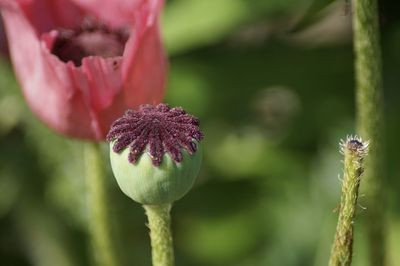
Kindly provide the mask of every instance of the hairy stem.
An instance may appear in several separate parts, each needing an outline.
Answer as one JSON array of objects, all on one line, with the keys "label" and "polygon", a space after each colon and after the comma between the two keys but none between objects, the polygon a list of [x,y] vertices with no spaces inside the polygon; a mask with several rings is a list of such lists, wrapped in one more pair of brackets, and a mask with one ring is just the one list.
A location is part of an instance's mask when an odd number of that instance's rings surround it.
[{"label": "hairy stem", "polygon": [[381,52],[380,45],[379,22],[377,0],[353,0],[353,19],[355,60],[356,90],[356,96],[357,120],[359,135],[365,139],[370,140],[371,146],[368,159],[366,163],[365,184],[366,203],[367,205],[366,224],[368,232],[369,245],[370,265],[377,266],[384,265],[384,218],[383,207],[384,199],[382,190],[383,176],[383,163],[382,140],[381,136],[382,132],[383,109],[382,96],[383,87],[382,82]]},{"label": "hairy stem", "polygon": [[361,174],[363,173],[363,161],[368,146],[359,141],[354,139],[351,139],[342,145],[342,149],[344,156],[344,170],[342,188],[340,207],[339,217],[329,263],[329,266],[347,266],[351,265],[354,233],[354,221],[357,204]]},{"label": "hairy stem", "polygon": [[113,239],[110,220],[109,209],[108,207],[110,203],[108,199],[107,187],[106,185],[103,156],[101,152],[100,145],[96,143],[87,143],[85,149],[85,161],[87,184],[87,191],[89,215],[88,220],[93,254],[96,265],[101,266],[119,266],[115,245]]},{"label": "hairy stem", "polygon": [[170,216],[171,204],[167,204],[165,205],[144,205],[145,210],[148,217],[148,225],[150,230],[150,234],[152,251],[152,258],[153,266],[174,266],[174,257],[173,244],[171,230],[171,220]]}]

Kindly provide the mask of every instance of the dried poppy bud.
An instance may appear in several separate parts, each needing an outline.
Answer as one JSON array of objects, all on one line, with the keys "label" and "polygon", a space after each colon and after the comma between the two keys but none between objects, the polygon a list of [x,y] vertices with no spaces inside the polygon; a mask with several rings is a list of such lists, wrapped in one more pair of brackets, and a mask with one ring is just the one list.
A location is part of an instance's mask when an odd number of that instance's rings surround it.
[{"label": "dried poppy bud", "polygon": [[142,105],[138,111],[129,110],[120,118],[114,122],[107,136],[111,147],[110,155],[113,172],[122,191],[128,196],[139,203],[147,205],[155,205],[171,203],[181,198],[191,189],[198,174],[202,158],[200,141],[204,137],[199,128],[199,120],[188,114],[181,108],[171,108],[165,104],[158,104],[157,106],[147,105]]}]

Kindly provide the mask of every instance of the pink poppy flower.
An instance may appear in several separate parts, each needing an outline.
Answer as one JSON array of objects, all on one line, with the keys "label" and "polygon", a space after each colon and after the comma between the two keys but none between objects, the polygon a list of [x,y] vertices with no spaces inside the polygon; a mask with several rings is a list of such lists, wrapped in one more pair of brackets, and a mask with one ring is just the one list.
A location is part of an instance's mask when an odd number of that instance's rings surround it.
[{"label": "pink poppy flower", "polygon": [[0,6],[9,45],[10,54],[17,77],[23,89],[24,96],[34,113],[50,127],[58,132],[71,137],[92,140],[103,140],[112,122],[128,108],[134,108],[144,103],[156,103],[161,101],[164,93],[167,65],[160,37],[158,21],[164,0],[0,0]]}]

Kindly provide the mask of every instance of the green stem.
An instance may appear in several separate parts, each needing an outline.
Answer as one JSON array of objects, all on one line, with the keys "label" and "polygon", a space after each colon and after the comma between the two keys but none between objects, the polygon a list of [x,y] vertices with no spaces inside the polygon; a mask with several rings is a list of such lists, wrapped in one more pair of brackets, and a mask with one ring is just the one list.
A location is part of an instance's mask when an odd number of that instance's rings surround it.
[{"label": "green stem", "polygon": [[377,266],[384,265],[384,207],[384,201],[382,184],[383,182],[383,163],[382,140],[381,136],[382,132],[383,109],[382,96],[383,86],[382,82],[381,55],[378,11],[377,0],[353,0],[353,17],[355,62],[357,109],[357,121],[359,134],[362,138],[370,140],[371,146],[368,159],[366,163],[365,183],[365,189],[367,209],[366,218],[366,224],[368,232],[370,261],[370,265]]},{"label": "green stem", "polygon": [[117,259],[116,249],[113,240],[108,206],[110,205],[108,197],[106,182],[106,175],[104,169],[104,162],[102,153],[99,144],[95,143],[87,143],[85,149],[85,160],[88,195],[88,203],[89,215],[88,219],[89,225],[89,231],[91,238],[93,254],[96,265],[101,266],[116,266],[120,265]]},{"label": "green stem", "polygon": [[360,178],[363,171],[363,159],[365,155],[364,148],[365,146],[359,142],[360,146],[354,148],[354,145],[349,141],[343,145],[342,150],[344,154],[344,171],[340,207],[339,217],[329,263],[329,266],[347,266],[351,265],[352,257],[353,240],[354,232],[353,232],[355,213],[357,205],[360,181]]},{"label": "green stem", "polygon": [[144,205],[145,210],[148,217],[148,225],[150,230],[150,234],[152,250],[152,258],[153,266],[174,266],[174,257],[173,244],[171,230],[171,218],[170,216],[171,204],[167,204],[165,205]]}]

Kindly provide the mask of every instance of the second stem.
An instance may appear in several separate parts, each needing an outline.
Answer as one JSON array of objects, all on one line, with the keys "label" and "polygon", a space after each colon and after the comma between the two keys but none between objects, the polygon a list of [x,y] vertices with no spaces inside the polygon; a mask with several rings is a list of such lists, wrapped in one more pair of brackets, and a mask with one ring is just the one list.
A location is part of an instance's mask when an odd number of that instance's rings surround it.
[{"label": "second stem", "polygon": [[365,183],[366,204],[368,209],[366,213],[366,224],[368,229],[370,265],[377,266],[385,265],[384,256],[385,244],[384,233],[384,224],[383,165],[384,159],[382,131],[383,129],[383,93],[379,23],[378,8],[378,0],[353,0],[353,21],[355,61],[355,69],[357,104],[357,120],[359,133],[362,138],[370,140],[371,146],[368,158],[366,162]]},{"label": "second stem", "polygon": [[105,176],[103,156],[101,152],[100,145],[96,143],[87,143],[85,149],[85,163],[86,171],[89,215],[88,219],[89,225],[89,229],[92,245],[92,249],[96,265],[101,266],[119,266],[115,245],[112,235],[111,224],[109,217],[109,203]]}]

